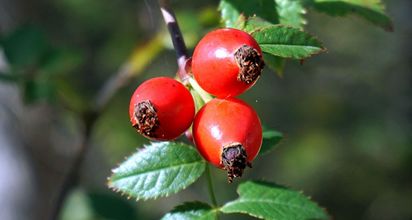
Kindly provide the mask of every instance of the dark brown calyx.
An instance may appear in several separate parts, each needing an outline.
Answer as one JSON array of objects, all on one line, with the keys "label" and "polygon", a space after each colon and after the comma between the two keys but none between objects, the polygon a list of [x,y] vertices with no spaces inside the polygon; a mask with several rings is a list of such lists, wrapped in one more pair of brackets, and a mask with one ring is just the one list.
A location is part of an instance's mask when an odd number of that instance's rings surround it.
[{"label": "dark brown calyx", "polygon": [[223,168],[227,171],[228,181],[229,183],[233,182],[233,179],[237,177],[241,177],[243,173],[243,171],[246,167],[247,166],[251,167],[251,165],[247,160],[247,155],[245,150],[243,146],[239,143],[235,143],[224,147],[222,152],[221,159],[221,164],[225,167]]},{"label": "dark brown calyx", "polygon": [[156,129],[159,127],[159,120],[154,106],[149,100],[145,100],[140,102],[134,106],[134,115],[137,123],[133,127],[137,129],[139,133],[148,137],[154,137]]},{"label": "dark brown calyx", "polygon": [[248,84],[252,83],[260,76],[265,64],[261,56],[259,55],[257,50],[249,46],[245,45],[243,45],[235,52],[234,56],[239,67],[239,73],[237,77],[237,80],[245,83]]}]

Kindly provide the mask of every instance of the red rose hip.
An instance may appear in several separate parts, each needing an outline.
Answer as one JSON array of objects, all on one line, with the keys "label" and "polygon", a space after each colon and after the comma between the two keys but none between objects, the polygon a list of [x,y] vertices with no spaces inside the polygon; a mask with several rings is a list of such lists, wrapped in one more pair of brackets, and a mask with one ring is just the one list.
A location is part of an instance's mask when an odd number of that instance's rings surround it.
[{"label": "red rose hip", "polygon": [[193,138],[196,146],[201,155],[208,161],[218,167],[227,170],[228,174],[228,181],[232,182],[233,178],[241,176],[245,167],[250,166],[252,161],[257,155],[260,149],[262,142],[262,127],[258,116],[254,109],[246,103],[236,98],[222,99],[217,98],[204,105],[196,115],[193,126]]},{"label": "red rose hip", "polygon": [[223,28],[210,32],[203,37],[196,47],[192,59],[192,70],[195,78],[198,83],[203,89],[211,94],[221,98],[233,97],[242,93],[251,87],[259,77],[264,66],[262,56],[262,52],[258,44],[251,35],[245,32],[240,30],[228,28]]},{"label": "red rose hip", "polygon": [[142,83],[135,91],[131,99],[129,107],[129,114],[132,125],[141,134],[150,139],[157,140],[169,140],[177,138],[179,136],[189,128],[194,118],[195,108],[193,99],[187,88],[179,82],[171,78],[165,77],[156,77],[148,80]]}]

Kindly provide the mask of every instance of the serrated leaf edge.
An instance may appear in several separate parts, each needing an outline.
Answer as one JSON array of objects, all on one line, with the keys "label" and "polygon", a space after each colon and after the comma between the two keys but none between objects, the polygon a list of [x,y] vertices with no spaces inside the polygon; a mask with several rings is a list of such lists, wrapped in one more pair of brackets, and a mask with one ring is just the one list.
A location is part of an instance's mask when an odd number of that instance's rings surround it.
[{"label": "serrated leaf edge", "polygon": [[[305,16],[307,13],[307,8],[306,10],[304,2],[299,2],[301,3],[300,7],[301,5],[301,11],[300,9],[299,13],[301,17],[303,19],[299,22],[302,27],[296,27],[294,28],[298,28],[302,30],[303,30],[305,25],[309,24],[308,23],[307,18],[306,20]],[[278,8],[276,8],[276,10],[280,18],[280,16],[278,10]],[[278,5],[278,2],[275,0],[276,5]]]},{"label": "serrated leaf edge", "polygon": [[[172,194],[176,194],[176,193],[185,189],[195,182],[197,179],[194,180],[189,182],[188,183],[188,184],[182,188],[176,189],[177,190],[172,190],[166,193],[161,194],[148,198],[150,197],[138,197],[135,195],[133,195],[126,191],[120,189],[111,184],[111,180],[107,183],[108,187],[113,191],[117,193],[120,193],[121,196],[127,196],[127,199],[135,198],[135,201],[139,201],[140,200],[144,201],[151,200],[155,200],[161,197],[167,197]],[[203,169],[202,173],[203,173],[205,169]],[[201,176],[200,174],[199,178]],[[205,168],[204,166],[203,168]]]},{"label": "serrated leaf edge", "polygon": [[[263,180],[248,180],[238,185],[236,192],[237,193],[239,197],[236,199],[228,202],[219,208],[220,211],[224,213],[240,213],[249,215],[255,217],[263,219],[265,218],[262,216],[254,215],[248,212],[244,211],[230,212],[225,212],[221,210],[228,204],[234,203],[235,202],[242,199],[240,199],[240,194],[239,189],[240,191],[240,186],[247,183],[261,183],[273,185],[278,185],[278,184],[270,182]],[[322,206],[321,206],[315,201],[311,199],[311,196],[308,196],[303,193],[303,190],[294,190],[293,188],[286,185],[279,185],[280,187],[284,187],[289,190],[290,190],[299,194],[313,203],[318,207],[323,210],[325,215],[326,215],[327,219],[332,219],[327,210],[327,209]]]},{"label": "serrated leaf edge", "polygon": [[[107,182],[106,184],[113,192],[118,193],[122,196],[126,196],[129,201],[131,198],[135,198],[135,201],[140,201],[138,200],[146,201],[150,199],[156,200],[158,198],[163,197],[167,197],[172,194],[176,194],[176,193],[185,189],[195,182],[197,179],[194,180],[182,188],[180,189],[174,190],[164,194],[160,194],[156,196],[148,198],[147,197],[141,198],[139,198],[135,195],[133,195],[128,192],[115,187],[112,183],[112,178],[115,173],[115,170],[122,164],[120,163],[119,162],[117,167],[111,170],[112,171],[112,175],[107,178]],[[150,144],[146,144],[141,148],[137,148],[136,152],[135,153],[143,152],[152,147],[157,147],[162,146],[166,144],[171,142],[151,142]],[[199,177],[203,175],[204,171],[205,171],[206,161],[201,157],[203,159],[199,160],[202,162],[203,168],[202,174]],[[127,157],[125,157],[125,160],[128,160],[131,156]],[[178,143],[172,143],[175,144],[180,144]],[[135,154],[130,154],[133,155]]]},{"label": "serrated leaf edge", "polygon": [[[289,25],[277,24],[273,24],[275,25],[271,25],[260,28],[258,28],[251,32],[249,34],[253,36],[253,32],[254,33],[257,31],[261,31],[265,29],[271,28],[275,26],[276,27],[282,27],[290,29],[294,29],[304,33],[308,35],[315,40],[320,43],[320,50],[307,56],[308,57],[298,59],[299,60],[303,60],[307,59],[324,52],[327,52],[328,50],[325,46],[324,48],[322,41],[319,40],[318,37],[317,37],[309,32],[305,31],[295,27]],[[282,57],[278,55],[273,55],[276,56],[287,59],[295,59],[295,61],[298,58],[286,57]],[[291,46],[304,46],[306,45],[288,45]],[[314,46],[306,46],[308,47],[312,47]],[[261,44],[259,43],[259,45],[263,45]],[[318,48],[319,47],[314,47],[316,48]]]}]

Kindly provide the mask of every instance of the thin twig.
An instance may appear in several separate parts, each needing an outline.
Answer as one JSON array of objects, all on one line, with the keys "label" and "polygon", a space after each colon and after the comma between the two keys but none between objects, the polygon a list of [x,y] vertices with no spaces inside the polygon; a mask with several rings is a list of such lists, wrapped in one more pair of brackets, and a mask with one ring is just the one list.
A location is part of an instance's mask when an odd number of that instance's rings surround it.
[{"label": "thin twig", "polygon": [[169,0],[159,0],[160,9],[162,13],[165,22],[168,28],[177,57],[178,68],[178,75],[181,81],[185,84],[190,77],[186,70],[186,62],[189,57],[183,36],[181,32],[175,15],[170,5]]}]

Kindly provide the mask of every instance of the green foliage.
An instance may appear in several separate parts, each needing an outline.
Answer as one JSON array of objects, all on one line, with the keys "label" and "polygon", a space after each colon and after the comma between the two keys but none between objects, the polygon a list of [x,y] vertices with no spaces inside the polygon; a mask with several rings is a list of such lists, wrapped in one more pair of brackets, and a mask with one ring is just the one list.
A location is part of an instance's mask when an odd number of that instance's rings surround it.
[{"label": "green foliage", "polygon": [[212,220],[217,219],[217,210],[214,209],[209,205],[205,203],[199,202],[188,202],[174,208],[174,209],[163,217],[162,220]]},{"label": "green foliage", "polygon": [[305,14],[305,10],[303,7],[301,0],[275,0],[277,12],[279,16],[279,23],[282,24],[287,25],[298,28],[302,28],[306,21],[303,16],[304,12]]},{"label": "green foliage", "polygon": [[[303,6],[311,6],[332,15],[345,15],[349,13],[356,13],[376,24],[383,26],[390,26],[379,1],[366,2],[353,0],[342,1],[314,0],[303,1],[293,0],[265,0],[253,1],[231,0],[221,0],[219,8],[224,26],[242,29],[251,34],[259,44],[263,52],[266,64],[281,76],[287,59],[294,59],[303,60],[326,50],[318,39],[302,30],[306,21],[303,16],[307,10]],[[177,192],[194,182],[203,172],[205,168],[205,163],[199,156],[194,149],[187,145],[170,142],[165,142],[151,145],[133,155],[116,169],[109,182],[110,187],[139,199],[155,198]],[[162,219],[216,219],[218,211],[225,213],[243,213],[254,217],[266,219],[329,219],[327,213],[315,203],[300,193],[275,184],[264,182],[248,181],[239,185],[238,191],[239,198],[226,204],[219,208],[214,208],[207,204],[200,202],[190,202],[176,207],[169,213],[165,215]],[[264,129],[261,155],[274,149],[283,137],[282,133],[272,130]],[[197,16],[193,13],[184,14],[180,15],[188,30],[195,30],[195,35],[189,35],[189,42],[195,42],[199,31],[199,22],[192,18]],[[197,107],[204,105],[204,99],[202,95],[192,91]]]},{"label": "green foliage", "polygon": [[205,162],[200,156],[194,148],[183,143],[165,142],[153,143],[140,150],[125,161],[117,168],[113,170],[113,174],[109,180],[109,186],[116,191],[119,191],[137,199],[154,199],[160,196],[167,196],[172,193],[175,193],[185,188],[197,180],[201,176],[205,169]]},{"label": "green foliage", "polygon": [[248,17],[252,16],[256,16],[265,20],[272,23],[278,23],[278,17],[276,13],[276,8],[275,1],[271,0],[257,0],[253,1],[235,0],[220,0],[219,10],[221,11],[221,17],[223,22],[226,27],[237,27],[241,15]]},{"label": "green foliage", "polygon": [[254,16],[252,17],[247,18],[245,17],[240,17],[242,18],[238,21],[242,21],[237,23],[240,25],[238,27],[244,31],[249,33],[249,34],[254,32],[260,29],[271,26],[273,24],[258,17]]},{"label": "green foliage", "polygon": [[304,33],[299,33],[296,29],[279,28],[276,30],[267,31],[261,35],[256,30],[272,24],[281,24],[301,29],[306,22],[303,15],[306,11],[305,6],[309,6],[313,7],[317,10],[333,16],[342,16],[350,14],[355,14],[389,31],[393,29],[392,23],[389,17],[385,14],[385,10],[384,6],[380,0],[363,1],[361,0],[309,0],[305,1],[295,0],[276,0],[269,2],[263,1],[221,0],[219,7],[222,19],[226,27],[234,27],[242,29],[250,33],[257,32],[253,34],[265,53],[265,60],[269,68],[273,69],[278,75],[282,76],[286,61],[282,58],[304,59],[319,53],[325,50],[319,41],[311,37]]},{"label": "green foliage", "polygon": [[383,28],[388,31],[393,31],[393,25],[391,19],[386,15],[385,11],[385,7],[381,0],[367,0],[369,1],[361,0],[309,0],[308,4],[313,7],[317,10],[326,14],[334,16],[344,16],[349,14],[353,14],[357,15],[366,20],[374,24]]},{"label": "green foliage", "polygon": [[[307,6],[332,16],[356,15],[386,30],[393,30],[392,20],[385,14],[385,7],[380,0],[220,0],[219,8],[224,26],[239,28],[251,34],[261,46],[266,65],[282,76],[286,59],[305,59],[325,51],[322,43],[313,36],[303,31],[306,21],[304,17]],[[53,101],[59,93],[61,101],[80,112],[90,111],[93,102],[85,97],[83,91],[78,91],[73,82],[64,77],[76,71],[85,62],[90,63],[74,77],[79,82],[84,80],[87,88],[90,82],[99,81],[87,71],[93,72],[93,65],[102,67],[109,59],[99,62],[84,56],[80,53],[84,48],[75,49],[55,46],[50,43],[51,39],[40,28],[33,26],[22,26],[1,39],[1,45],[10,67],[10,73],[0,74],[0,80],[18,83],[22,88],[22,93],[29,104],[40,100]],[[152,199],[176,193],[194,183],[205,171],[206,163],[192,146],[183,143],[167,142],[151,144],[138,151],[115,169],[108,183],[111,188],[138,200]],[[252,181],[248,181],[240,184],[238,190],[239,198],[220,207],[212,207],[208,204],[200,202],[190,202],[176,207],[169,213],[162,219],[217,219],[218,212],[229,213],[241,213],[264,219],[328,219],[329,217],[323,209],[300,193],[271,183]],[[116,33],[107,22],[123,24],[113,18],[119,15],[112,13],[105,13],[119,3],[103,4],[99,1],[93,0],[91,6],[94,10],[90,11],[82,1],[65,0],[55,5],[72,19],[68,24],[76,35],[91,35],[90,39],[82,43],[79,39],[74,40],[76,44],[90,46],[86,56],[98,56],[108,35],[103,29]],[[135,210],[129,203],[105,194],[81,193],[74,195],[73,210],[79,211],[79,218],[132,219],[136,218]],[[177,13],[188,46],[193,47],[206,30],[217,25],[216,9],[207,8],[203,11],[185,10]],[[129,61],[123,66],[131,69],[129,74],[143,70],[162,49],[161,41],[165,34],[157,34],[161,37],[153,37],[149,43],[133,52]],[[283,137],[283,133],[264,129],[261,154],[265,154],[276,148]],[[204,94],[191,91],[197,107],[202,106],[207,98]],[[114,40],[108,51],[109,56],[116,55],[119,40]],[[126,24],[122,29],[129,36],[124,39],[134,39],[133,33],[129,33],[129,28]],[[113,63],[124,58],[120,56]],[[130,21],[130,16],[123,19]],[[87,210],[80,209],[89,206]],[[78,218],[72,216],[66,219]],[[295,156],[292,161],[297,161]]]},{"label": "green foliage", "polygon": [[[252,33],[261,29],[272,26],[273,24],[264,20],[254,16],[247,19],[245,18],[242,19],[243,22],[239,25],[240,28],[245,31],[249,33]],[[264,57],[265,64],[271,69],[275,71],[278,75],[278,76],[282,76],[286,61],[285,59],[268,53],[264,53],[263,57]]]},{"label": "green foliage", "polygon": [[[304,10],[301,0],[275,0],[276,4],[276,8],[279,18],[279,23],[281,24],[303,29],[303,25],[306,24],[306,21],[303,16],[305,12],[305,8]],[[266,63],[268,67],[272,69],[276,72],[278,76],[282,76],[286,64],[286,60],[280,57],[271,55],[272,54],[265,53],[264,58]]]},{"label": "green foliage", "polygon": [[251,33],[256,40],[259,44],[263,52],[276,56],[287,58],[300,59],[304,59],[325,51],[325,49],[322,45],[321,42],[311,35],[296,28],[289,27],[281,25],[273,25],[259,29],[258,29]]},{"label": "green foliage", "polygon": [[246,20],[243,17],[243,21],[239,26],[245,31],[251,34],[259,44],[264,54],[265,63],[280,76],[282,76],[286,61],[284,58],[304,59],[325,51],[326,50],[318,40],[313,36],[297,28],[290,26],[278,25],[274,25],[257,17],[251,17]]},{"label": "green foliage", "polygon": [[293,220],[308,219],[329,219],[329,218],[325,211],[300,193],[291,190],[281,186],[265,182],[247,181],[247,182],[240,184],[237,191],[239,195],[238,199],[225,204],[220,210],[225,213],[242,213],[263,219],[289,219]]},{"label": "green foliage", "polygon": [[270,130],[263,128],[263,140],[262,145],[260,150],[260,154],[264,154],[269,152],[277,147],[277,145],[283,138],[283,134],[279,132],[274,130]]}]

